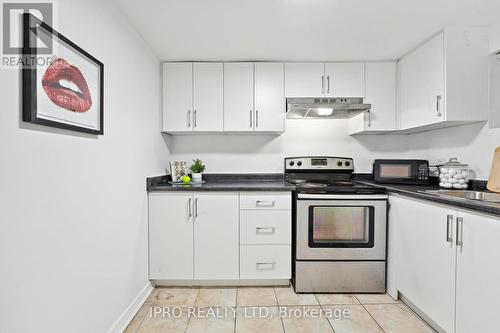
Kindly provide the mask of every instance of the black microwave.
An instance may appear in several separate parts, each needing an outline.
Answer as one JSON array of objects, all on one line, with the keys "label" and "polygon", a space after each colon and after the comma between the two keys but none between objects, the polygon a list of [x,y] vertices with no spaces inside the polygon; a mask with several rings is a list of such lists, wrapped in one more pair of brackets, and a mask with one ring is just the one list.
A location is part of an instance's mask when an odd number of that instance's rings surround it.
[{"label": "black microwave", "polygon": [[429,184],[429,164],[428,160],[402,159],[376,159],[373,164],[373,178],[375,182],[386,183],[408,184],[419,185],[425,185]]}]

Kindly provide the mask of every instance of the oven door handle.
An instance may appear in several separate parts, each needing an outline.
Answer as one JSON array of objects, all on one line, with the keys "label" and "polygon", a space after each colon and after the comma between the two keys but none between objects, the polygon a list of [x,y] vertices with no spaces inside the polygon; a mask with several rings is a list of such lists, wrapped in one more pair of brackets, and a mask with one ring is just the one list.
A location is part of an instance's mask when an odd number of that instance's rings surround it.
[{"label": "oven door handle", "polygon": [[297,197],[299,199],[333,199],[337,200],[339,199],[356,200],[360,200],[367,199],[365,200],[378,199],[388,199],[388,194],[355,194],[355,193],[347,195],[337,194],[311,194],[299,193]]}]

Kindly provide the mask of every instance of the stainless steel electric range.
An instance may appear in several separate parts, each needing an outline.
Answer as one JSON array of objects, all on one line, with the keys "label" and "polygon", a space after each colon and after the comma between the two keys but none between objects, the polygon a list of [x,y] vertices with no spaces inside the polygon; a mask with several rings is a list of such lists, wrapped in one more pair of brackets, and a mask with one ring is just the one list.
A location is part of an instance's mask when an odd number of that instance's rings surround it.
[{"label": "stainless steel electric range", "polygon": [[285,158],[285,178],[289,182],[297,185],[294,203],[293,250],[293,276],[292,281],[296,292],[367,293],[385,292],[386,278],[387,196],[383,189],[358,184],[352,180],[354,168],[352,158],[332,157],[293,157]]}]

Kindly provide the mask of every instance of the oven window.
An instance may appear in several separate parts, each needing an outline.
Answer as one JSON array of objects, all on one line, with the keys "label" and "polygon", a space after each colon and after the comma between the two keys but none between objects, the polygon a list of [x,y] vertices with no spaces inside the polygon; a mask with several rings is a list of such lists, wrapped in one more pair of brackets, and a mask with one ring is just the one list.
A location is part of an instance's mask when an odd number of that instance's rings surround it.
[{"label": "oven window", "polygon": [[374,237],[374,206],[309,206],[309,247],[337,247],[366,248],[373,247]]}]

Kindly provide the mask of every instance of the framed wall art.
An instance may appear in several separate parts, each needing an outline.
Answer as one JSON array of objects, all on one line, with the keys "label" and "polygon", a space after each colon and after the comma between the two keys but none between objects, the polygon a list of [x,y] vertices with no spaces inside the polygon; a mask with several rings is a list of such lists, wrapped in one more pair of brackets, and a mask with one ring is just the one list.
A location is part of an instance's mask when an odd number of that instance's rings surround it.
[{"label": "framed wall art", "polygon": [[[104,113],[103,109],[104,79],[104,65],[99,61],[67,38],[31,14],[25,13],[23,17],[23,62],[22,85],[23,107],[23,121],[38,124],[98,135],[103,135]],[[43,57],[38,57],[37,52],[38,46],[43,40],[51,40],[51,51]],[[44,59],[50,59],[47,61],[39,61]]]}]

